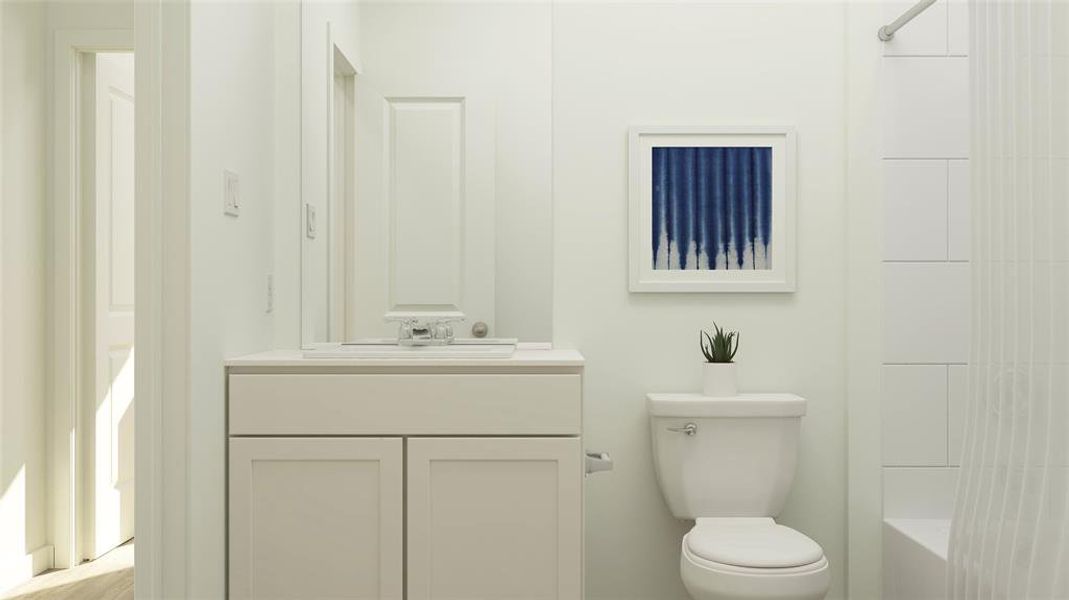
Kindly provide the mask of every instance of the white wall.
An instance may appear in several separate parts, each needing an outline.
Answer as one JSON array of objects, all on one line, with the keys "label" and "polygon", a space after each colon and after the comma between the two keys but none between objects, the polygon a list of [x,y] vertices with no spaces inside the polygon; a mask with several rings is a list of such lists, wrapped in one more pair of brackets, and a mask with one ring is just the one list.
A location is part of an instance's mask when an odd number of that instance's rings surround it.
[{"label": "white wall", "polygon": [[1,2],[0,7],[0,592],[36,572],[30,553],[47,543],[46,479],[47,475],[44,332],[45,322],[45,162],[46,142],[46,18],[44,4],[24,2]]},{"label": "white wall", "polygon": [[[796,482],[781,521],[808,534],[823,546],[834,570],[830,598],[844,597],[846,488],[845,471],[846,176],[845,5],[836,3],[708,4],[661,2],[655,4],[565,3],[554,6],[554,337],[556,344],[580,349],[588,359],[585,380],[585,441],[588,449],[613,452],[617,470],[588,480],[586,488],[586,582],[588,598],[662,600],[687,598],[679,579],[679,542],[688,525],[674,520],[663,503],[653,469],[644,396],[647,392],[696,390],[701,386],[697,331],[714,321],[741,331],[740,386],[743,390],[792,391],[808,398]],[[798,288],[795,294],[629,294],[627,286],[627,129],[631,124],[723,124],[768,123],[794,125],[798,136]]]},{"label": "white wall", "polygon": [[300,346],[301,256],[301,243],[304,238],[300,229],[301,215],[301,94],[302,28],[293,25],[301,22],[302,1],[297,0],[277,2],[274,57],[275,77],[275,215],[274,316],[274,348],[294,348]]},{"label": "white wall", "polygon": [[[218,598],[225,594],[225,382],[223,362],[226,357],[268,349],[274,344],[273,314],[267,312],[266,276],[273,270],[275,234],[275,170],[294,166],[276,161],[275,60],[276,27],[298,27],[297,21],[277,18],[276,11],[293,8],[275,3],[220,3],[193,3],[190,8],[191,144],[191,290],[190,340],[191,368],[189,419],[189,563],[187,595],[191,598]],[[223,169],[236,173],[240,179],[241,210],[239,218],[223,215]]]},{"label": "white wall", "polygon": [[[885,106],[883,117],[884,219],[884,260],[883,453],[884,515],[890,517],[950,517],[960,453],[968,350],[970,225],[968,199],[968,14],[965,0],[936,3],[884,45],[882,72]],[[885,16],[892,18],[909,6],[909,1],[886,3]]]},{"label": "white wall", "polygon": [[[134,25],[134,2],[130,0],[53,0],[40,3],[47,6],[47,19],[50,36],[56,29],[132,29]],[[47,51],[50,56],[53,48],[49,41]]]}]

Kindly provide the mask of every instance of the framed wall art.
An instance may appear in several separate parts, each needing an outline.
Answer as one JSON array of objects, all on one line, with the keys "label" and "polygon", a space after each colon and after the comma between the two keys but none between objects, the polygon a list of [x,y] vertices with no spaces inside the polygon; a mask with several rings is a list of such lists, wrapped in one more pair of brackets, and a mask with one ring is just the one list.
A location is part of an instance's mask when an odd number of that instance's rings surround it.
[{"label": "framed wall art", "polygon": [[795,287],[795,133],[788,127],[643,126],[630,129],[629,154],[630,291],[637,292],[793,292]]}]

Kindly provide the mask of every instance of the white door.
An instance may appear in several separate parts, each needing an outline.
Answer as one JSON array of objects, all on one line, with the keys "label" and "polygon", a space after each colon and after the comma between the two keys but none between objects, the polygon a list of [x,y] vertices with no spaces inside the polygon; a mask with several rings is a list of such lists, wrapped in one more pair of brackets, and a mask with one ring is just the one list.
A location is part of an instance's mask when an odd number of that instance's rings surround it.
[{"label": "white door", "polygon": [[473,322],[487,322],[493,333],[495,246],[495,148],[494,111],[492,103],[477,97],[411,93],[384,94],[365,78],[356,77],[356,179],[353,293],[351,315],[355,333],[361,336],[395,336],[398,327],[384,323],[384,314],[463,314],[465,319],[454,327],[459,337],[468,337]]},{"label": "white door", "polygon": [[90,512],[86,550],[87,558],[94,558],[134,536],[134,170],[134,57],[131,53],[96,54],[95,69],[95,148],[93,153],[95,168],[93,282],[94,365],[92,377],[95,405],[89,416],[88,504]]},{"label": "white door", "polygon": [[401,600],[403,593],[403,445],[402,438],[231,438],[229,444],[229,599],[322,599]]},{"label": "white door", "polygon": [[582,595],[582,467],[580,438],[412,438],[408,440],[407,553],[407,599],[412,600],[480,599],[547,600],[579,600]]}]

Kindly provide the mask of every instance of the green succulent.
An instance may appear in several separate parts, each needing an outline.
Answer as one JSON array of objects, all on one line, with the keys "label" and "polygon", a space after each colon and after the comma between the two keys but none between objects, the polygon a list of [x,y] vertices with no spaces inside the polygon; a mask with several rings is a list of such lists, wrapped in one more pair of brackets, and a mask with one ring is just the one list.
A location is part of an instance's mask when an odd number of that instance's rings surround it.
[{"label": "green succulent", "polygon": [[707,362],[712,363],[731,363],[738,349],[740,334],[736,331],[726,332],[714,322],[715,335],[711,335],[704,330],[700,331],[699,341],[702,352]]}]

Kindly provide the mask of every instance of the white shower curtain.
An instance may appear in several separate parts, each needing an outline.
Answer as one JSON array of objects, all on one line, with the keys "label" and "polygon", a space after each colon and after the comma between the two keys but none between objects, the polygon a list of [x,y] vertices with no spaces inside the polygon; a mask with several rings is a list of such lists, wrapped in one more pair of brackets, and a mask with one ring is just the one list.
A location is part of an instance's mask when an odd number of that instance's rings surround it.
[{"label": "white shower curtain", "polygon": [[1028,599],[1069,598],[1069,311],[1069,7],[1067,0],[971,0],[973,287],[970,387],[965,440],[951,539],[948,596],[958,599],[989,598]]}]

